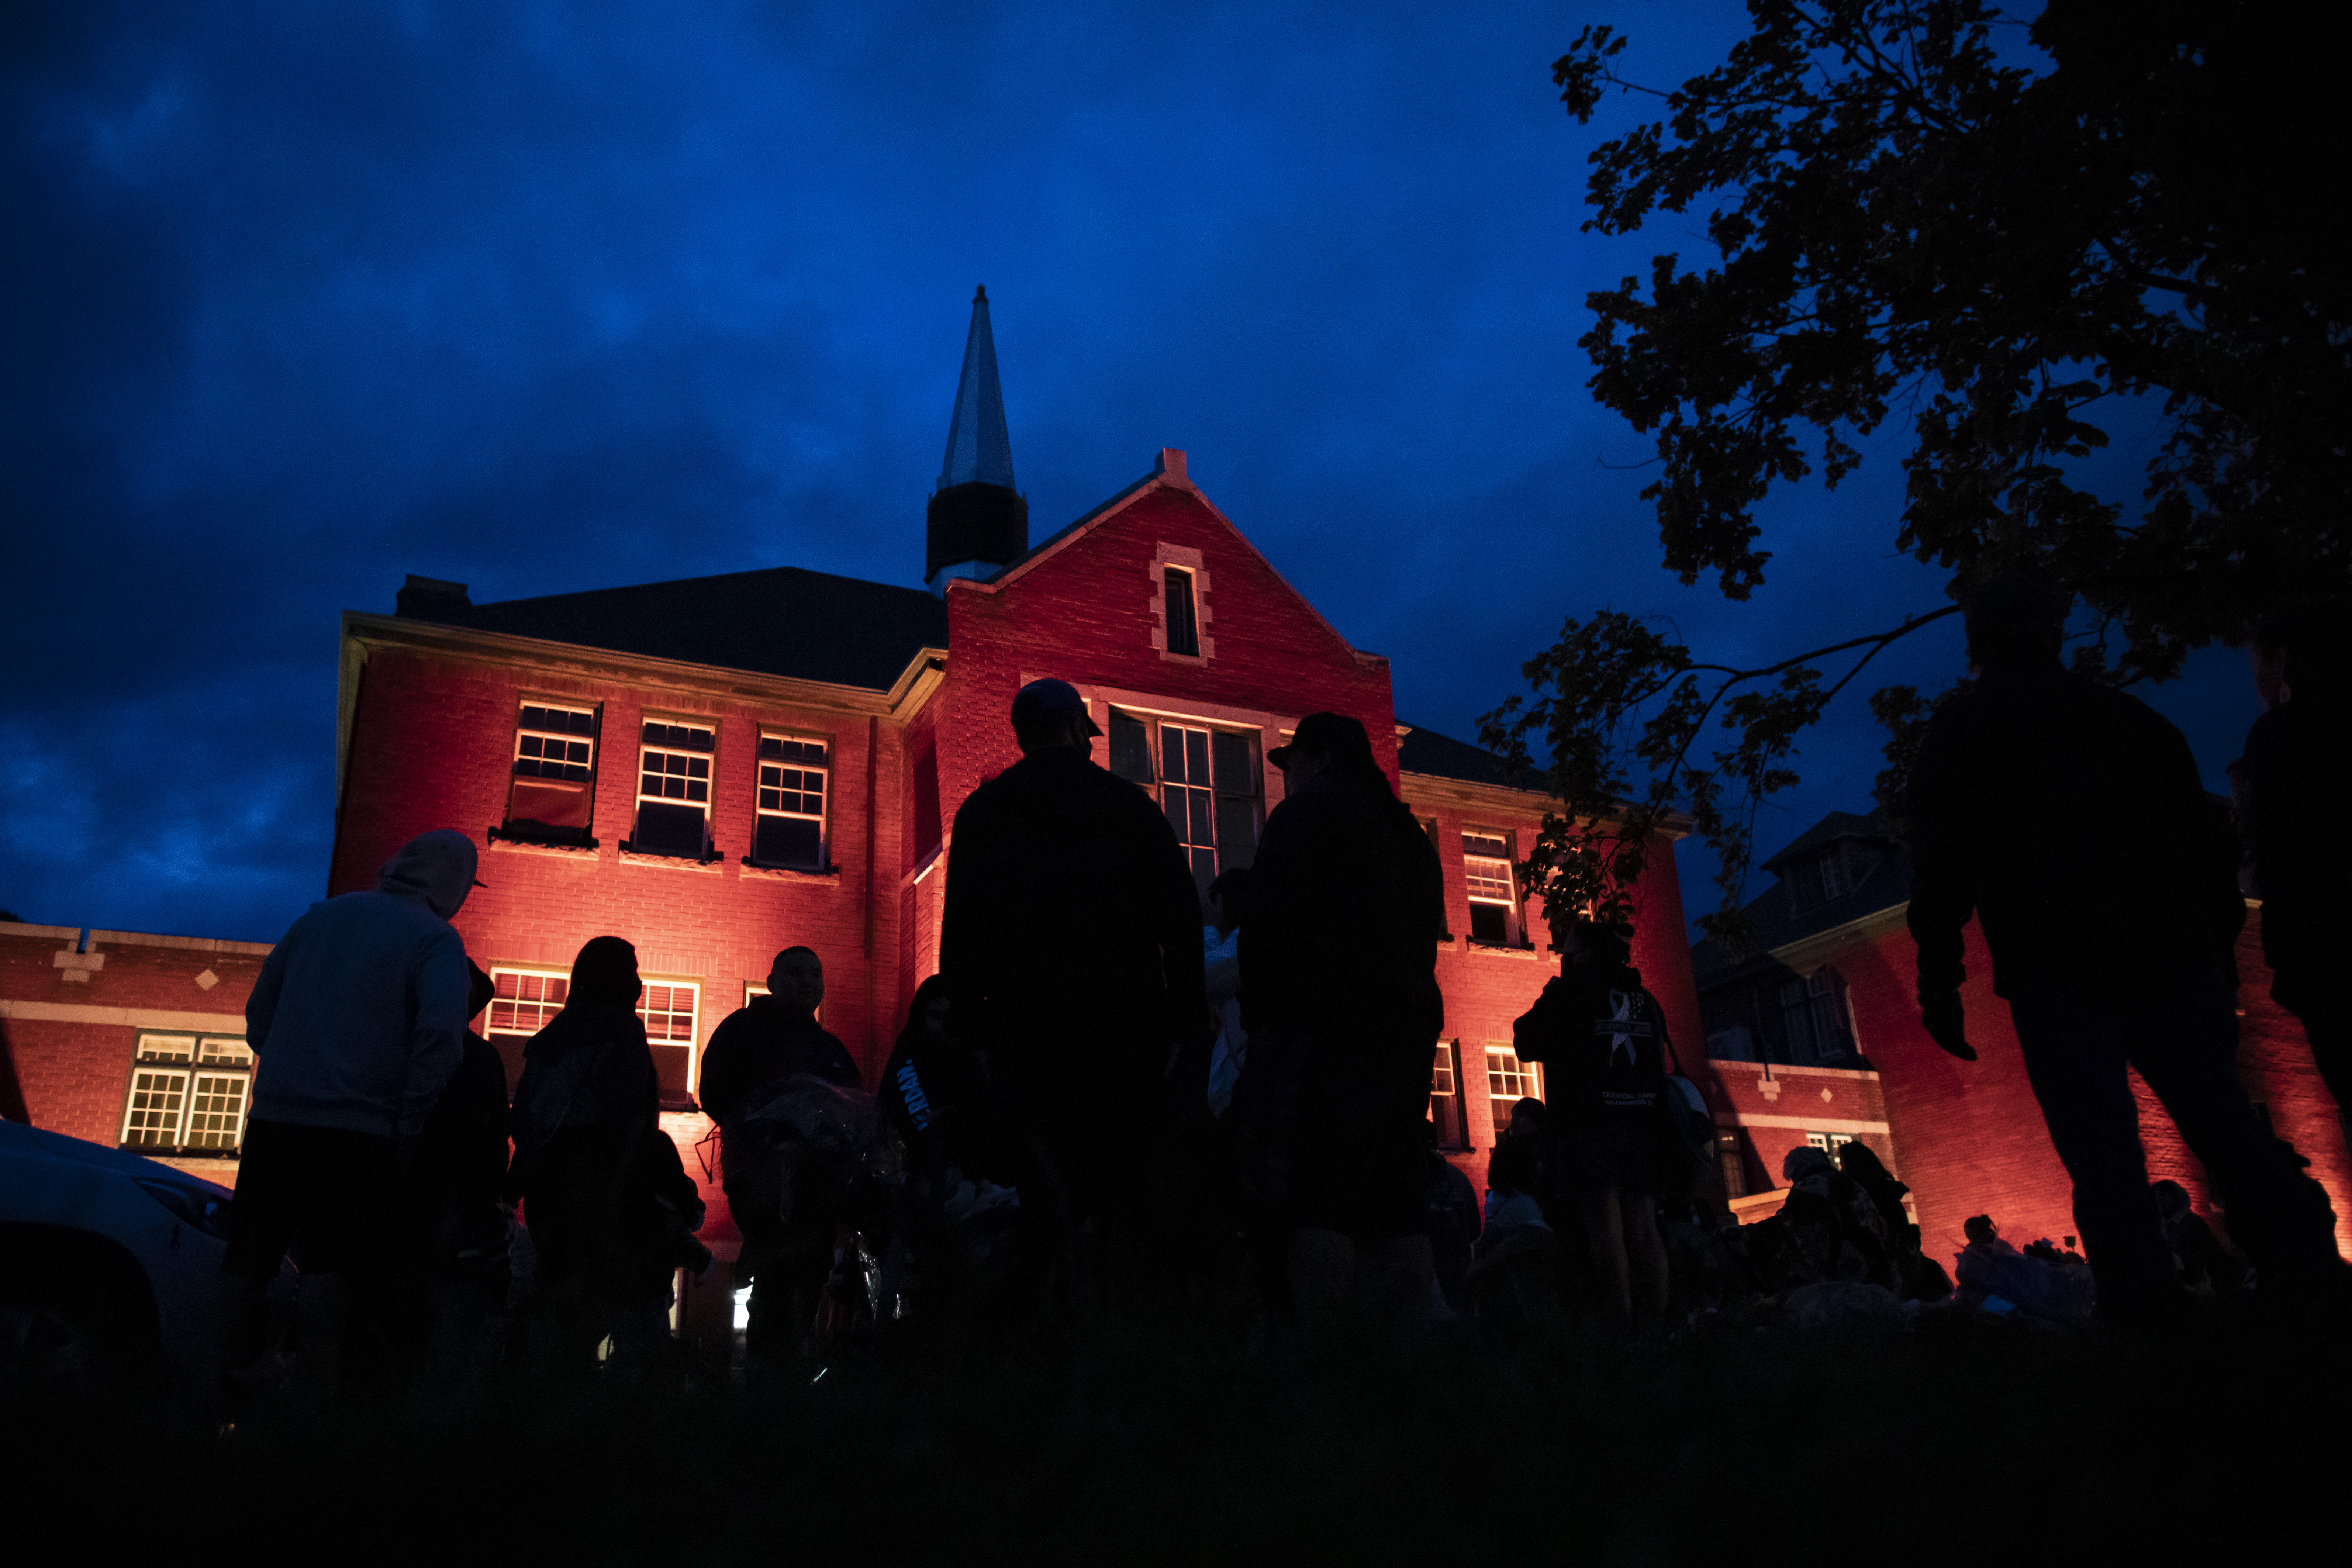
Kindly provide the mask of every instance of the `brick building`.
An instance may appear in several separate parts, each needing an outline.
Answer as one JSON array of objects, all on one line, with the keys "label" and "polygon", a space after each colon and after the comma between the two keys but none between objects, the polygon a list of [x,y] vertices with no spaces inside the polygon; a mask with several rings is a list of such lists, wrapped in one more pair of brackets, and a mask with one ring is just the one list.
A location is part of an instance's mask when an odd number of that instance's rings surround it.
[{"label": "brick building", "polygon": [[[1757,938],[1744,959],[1709,940],[1694,948],[1696,976],[1715,1074],[1726,1173],[1735,1207],[1753,1215],[1778,1206],[1780,1161],[1792,1145],[1862,1136],[1909,1185],[1927,1250],[1944,1258],[1964,1245],[1963,1220],[1988,1212],[2016,1242],[2072,1233],[2071,1184],[2051,1145],[1976,922],[1966,930],[1963,999],[1978,1063],[1947,1057],[1918,1025],[1916,951],[1906,923],[1911,872],[1908,853],[1871,817],[1833,812],[1765,864],[1776,884],[1748,906]],[[2338,1246],[2352,1253],[2352,1166],[2342,1125],[2297,1023],[2270,1001],[2256,905],[2239,942],[2242,1080],[2273,1128],[2309,1160],[2338,1214]],[[2152,1093],[2133,1075],[2151,1177],[2179,1180],[2201,1212],[2221,1222],[2201,1172]]]},{"label": "brick building", "polygon": [[[928,511],[923,579],[900,587],[784,567],[477,605],[462,584],[411,577],[391,613],[342,616],[337,817],[329,894],[371,887],[377,866],[415,832],[455,826],[480,845],[482,882],[454,923],[499,984],[487,1031],[509,1058],[562,1002],[571,960],[587,938],[610,931],[636,944],[669,1129],[699,1177],[698,1055],[718,1022],[756,991],[780,947],[811,945],[827,972],[824,1020],[876,1078],[918,983],[936,968],[950,825],[965,796],[1019,756],[1006,717],[1019,685],[1048,674],[1076,684],[1105,733],[1095,758],[1162,803],[1202,880],[1249,858],[1283,783],[1263,758],[1309,711],[1354,714],[1441,851],[1453,930],[1438,962],[1448,1020],[1431,1102],[1446,1146],[1476,1175],[1497,1132],[1497,1106],[1541,1089],[1539,1070],[1509,1054],[1510,1025],[1558,967],[1512,874],[1548,804],[1476,748],[1396,721],[1386,658],[1351,647],[1188,478],[1183,453],[1167,449],[1139,481],[1033,547],[1013,475],[984,298],[976,300],[943,471]],[[194,1074],[242,1036],[241,1005],[266,948],[116,945],[171,939],[0,928],[0,990],[32,1119],[98,1141],[193,1139],[184,1106],[175,1132],[138,1120],[139,1073]],[[1696,1044],[1698,1015],[1672,855],[1655,855],[1642,889],[1641,961],[1679,1039]],[[141,1058],[149,1026],[190,1037],[188,1063]],[[709,1238],[724,1252],[732,1235],[721,1194],[712,1189]],[[82,982],[61,964],[85,944],[94,956]]]}]

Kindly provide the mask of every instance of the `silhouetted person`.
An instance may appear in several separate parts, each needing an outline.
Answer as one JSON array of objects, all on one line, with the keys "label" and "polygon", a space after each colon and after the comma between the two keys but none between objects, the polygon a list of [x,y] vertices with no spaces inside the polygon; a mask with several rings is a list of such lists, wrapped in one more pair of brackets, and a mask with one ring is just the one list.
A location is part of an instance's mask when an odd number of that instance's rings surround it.
[{"label": "silhouetted person", "polygon": [[1205,1100],[1212,1116],[1223,1119],[1229,1109],[1234,1084],[1246,1059],[1247,1039],[1241,1019],[1239,945],[1241,928],[1246,913],[1252,872],[1244,866],[1224,870],[1209,887],[1210,926],[1203,931],[1205,986],[1215,1031],[1210,1056]]},{"label": "silhouetted person", "polygon": [[[411,1230],[412,1309],[422,1319],[421,1388],[428,1398],[443,1402],[468,1392],[486,1358],[490,1315],[505,1300],[509,1280],[507,1211],[501,1202],[509,1153],[509,1110],[503,1062],[498,1051],[469,1027],[462,1041],[463,1057],[429,1116],[404,1197]],[[478,1018],[495,993],[490,975],[470,963],[469,1020]]]},{"label": "silhouetted person", "polygon": [[2011,578],[1979,587],[1968,601],[1969,651],[1979,678],[1941,706],[1929,724],[1909,785],[1916,871],[1908,918],[1917,946],[1923,1024],[1942,1049],[1969,1061],[1960,996],[1963,928],[1977,914],[1992,957],[1995,992],[2008,1000],[2030,1080],[2074,1186],[2074,1212],[2105,1310],[2114,1321],[2167,1317],[2179,1310],[2180,1294],[2149,1190],[2127,1068],[2137,1069],[2216,1182],[2239,1239],[2263,1268],[2264,1287],[2320,1286],[2340,1272],[2327,1200],[2252,1110],[2236,1075],[2233,942],[2245,920],[2227,816],[2207,796],[2182,734],[2135,699],[2066,672],[2059,662],[2066,601],[2044,585]]},{"label": "silhouetted person", "polygon": [[1631,963],[1631,934],[1622,925],[1580,920],[1555,922],[1553,943],[1561,955],[1561,975],[1547,983],[1533,1007],[1514,1023],[1514,1048],[1520,1060],[1545,1063],[1549,1092],[1546,1120],[1555,1124],[1553,1184],[1576,1202],[1608,1311],[1624,1329],[1663,1314],[1667,1294],[1666,1251],[1657,1223],[1665,1086],[1664,1012]]},{"label": "silhouetted person", "polygon": [[2345,808],[2344,793],[2352,776],[2352,679],[2347,679],[2345,628],[2352,605],[2337,605],[2267,619],[2257,628],[2252,644],[2254,679],[2265,710],[2250,730],[2239,767],[2252,893],[2262,900],[2262,932],[2273,997],[2302,1022],[2316,1064],[2342,1116],[2352,1115],[2352,989],[2346,984],[2346,954],[2352,952],[2352,816]]},{"label": "silhouetted person", "polygon": [[1026,1217],[1057,1230],[1045,1243],[1064,1251],[1085,1233],[1102,1253],[1094,1265],[1123,1282],[1154,1250],[1148,1237],[1152,1168],[1164,1139],[1170,1077],[1180,1047],[1205,1047],[1209,1036],[1199,890],[1162,809],[1148,793],[1095,765],[1090,755],[1096,727],[1075,688],[1046,679],[1022,688],[1010,713],[1023,759],[973,792],[956,814],[942,921],[940,970],[951,992],[951,1028],[986,1057],[1001,1106],[1035,1151],[1035,1173],[1020,1189]]},{"label": "silhouetted person", "polygon": [[1285,776],[1285,797],[1270,815],[1253,868],[1247,924],[1241,942],[1243,1016],[1251,1047],[1234,1101],[1245,1163],[1276,1225],[1286,1230],[1294,1306],[1309,1320],[1345,1300],[1359,1244],[1375,1248],[1390,1302],[1408,1325],[1426,1315],[1433,1264],[1421,1197],[1432,1068],[1444,1009],[1434,974],[1436,940],[1446,930],[1436,852],[1376,762],[1361,722],[1325,711],[1302,718],[1292,742],[1267,753]]},{"label": "silhouetted person", "polygon": [[1423,1195],[1435,1283],[1449,1310],[1457,1316],[1467,1312],[1466,1276],[1483,1225],[1477,1194],[1468,1176],[1444,1156],[1434,1145],[1438,1130],[1428,1124],[1424,1168]]},{"label": "silhouetted person", "polygon": [[449,923],[475,885],[476,848],[463,833],[442,829],[412,838],[380,870],[376,889],[315,903],[271,950],[247,1005],[247,1043],[258,1058],[223,1277],[220,1321],[226,1369],[243,1369],[260,1353],[265,1325],[262,1291],[291,1246],[302,1277],[298,1298],[298,1387],[313,1401],[334,1394],[341,1381],[346,1319],[354,1293],[382,1302],[394,1260],[397,1173],[415,1155],[432,1110],[463,1058],[470,973],[461,940]]},{"label": "silhouetted person", "polygon": [[1896,1270],[1904,1298],[1939,1301],[1950,1293],[1951,1284],[1939,1263],[1924,1256],[1919,1227],[1911,1219],[1902,1201],[1911,1189],[1892,1175],[1875,1152],[1857,1139],[1841,1144],[1835,1159],[1843,1174],[1868,1198],[1880,1217],[1880,1234]]},{"label": "silhouetted person", "polygon": [[786,1174],[782,1203],[768,1194],[767,1173],[753,1169],[749,1148],[740,1140],[732,1160],[727,1152],[730,1131],[785,1089],[791,1079],[804,1074],[850,1089],[862,1088],[855,1062],[841,1041],[815,1022],[825,992],[822,963],[813,949],[793,945],[775,954],[768,979],[769,992],[721,1021],[705,1052],[698,1081],[701,1104],[721,1131],[723,1180],[732,1215],[743,1239],[734,1276],[751,1286],[746,1348],[767,1362],[798,1354],[832,1264],[837,1218],[818,1172],[799,1166]]},{"label": "silhouetted person", "polygon": [[636,1005],[642,992],[634,947],[619,937],[601,936],[587,942],[574,961],[565,1006],[527,1045],[514,1103],[515,1150],[507,1188],[520,1202],[537,1254],[539,1305],[558,1360],[584,1369],[599,1342],[610,1335],[614,1356],[626,1363],[642,1358],[660,1336],[670,1285],[668,1225],[660,1199],[668,1170],[655,1144],[669,1142],[658,1125],[658,1078]]},{"label": "silhouetted person", "polygon": [[2163,1180],[2152,1184],[2151,1191],[2184,1288],[2201,1295],[2227,1295],[2243,1287],[2246,1274],[2245,1265],[2223,1247],[2208,1222],[2195,1212],[2188,1192],[2177,1182]]}]

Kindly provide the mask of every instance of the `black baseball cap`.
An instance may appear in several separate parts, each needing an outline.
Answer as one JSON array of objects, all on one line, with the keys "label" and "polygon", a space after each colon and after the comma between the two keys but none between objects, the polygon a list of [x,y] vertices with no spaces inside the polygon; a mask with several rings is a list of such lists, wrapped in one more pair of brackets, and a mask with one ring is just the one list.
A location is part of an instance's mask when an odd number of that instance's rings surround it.
[{"label": "black baseball cap", "polygon": [[1082,721],[1088,735],[1100,735],[1102,730],[1093,722],[1084,700],[1073,685],[1056,679],[1047,678],[1030,682],[1018,691],[1012,705],[1011,721],[1017,730],[1031,721],[1052,716],[1071,716]]}]

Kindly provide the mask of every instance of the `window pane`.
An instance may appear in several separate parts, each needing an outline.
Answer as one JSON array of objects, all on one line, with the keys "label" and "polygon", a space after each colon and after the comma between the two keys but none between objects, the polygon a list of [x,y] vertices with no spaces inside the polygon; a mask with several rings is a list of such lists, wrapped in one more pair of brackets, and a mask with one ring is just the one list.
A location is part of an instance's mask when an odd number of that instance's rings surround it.
[{"label": "window pane", "polygon": [[1255,797],[1257,790],[1251,737],[1245,734],[1219,731],[1211,735],[1215,788],[1223,795]]},{"label": "window pane", "polygon": [[1182,569],[1171,566],[1166,568],[1164,576],[1167,644],[1170,653],[1196,657],[1200,652],[1192,574]]},{"label": "window pane", "polygon": [[1471,921],[1471,940],[1494,944],[1506,944],[1508,940],[1507,911],[1504,905],[1473,901],[1469,907]]},{"label": "window pane", "polygon": [[1217,798],[1217,845],[1230,864],[1246,864],[1254,853],[1255,835],[1255,803],[1252,798],[1221,795]]},{"label": "window pane", "polygon": [[753,855],[755,861],[774,866],[814,869],[824,869],[821,824],[806,817],[763,816],[758,821]]},{"label": "window pane", "polygon": [[249,1067],[253,1060],[253,1053],[242,1040],[206,1038],[202,1043],[197,1058],[199,1064]]},{"label": "window pane", "polygon": [[201,1073],[195,1074],[184,1147],[226,1150],[239,1146],[247,1079],[244,1073]]},{"label": "window pane", "polygon": [[1162,777],[1169,783],[1185,782],[1188,778],[1184,763],[1183,730],[1179,726],[1163,723],[1160,728]]},{"label": "window pane", "polygon": [[189,1075],[184,1070],[135,1068],[121,1142],[131,1147],[167,1148],[178,1146]]},{"label": "window pane", "polygon": [[1143,721],[1115,709],[1109,711],[1108,731],[1109,772],[1125,780],[1148,786],[1155,782],[1148,729]]},{"label": "window pane", "polygon": [[1510,863],[1506,860],[1465,856],[1465,883],[1468,895],[1472,900],[1488,900],[1506,904],[1515,902]]},{"label": "window pane", "polygon": [[648,801],[641,805],[633,848],[640,852],[698,858],[705,852],[705,815],[699,806]]},{"label": "window pane", "polygon": [[1186,781],[1195,785],[1207,786],[1211,782],[1209,753],[1209,733],[1204,731],[1188,729],[1184,731],[1186,752]]},{"label": "window pane", "polygon": [[191,1060],[196,1047],[196,1038],[192,1036],[142,1034],[139,1038],[137,1056],[142,1060],[184,1062]]},{"label": "window pane", "polygon": [[1510,851],[1507,839],[1500,835],[1465,832],[1463,836],[1463,847],[1465,854],[1510,859]]}]

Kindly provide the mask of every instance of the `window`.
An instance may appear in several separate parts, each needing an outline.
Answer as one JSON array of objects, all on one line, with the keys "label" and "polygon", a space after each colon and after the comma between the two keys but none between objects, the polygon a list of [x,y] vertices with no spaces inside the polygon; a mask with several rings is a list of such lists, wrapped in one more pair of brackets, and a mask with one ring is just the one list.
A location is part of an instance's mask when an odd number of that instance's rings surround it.
[{"label": "window", "polygon": [[1436,1142],[1440,1148],[1461,1149],[1469,1147],[1460,1082],[1458,1043],[1440,1040],[1433,1061],[1428,1118],[1435,1131]]},{"label": "window", "polygon": [[1486,1048],[1490,1106],[1496,1137],[1498,1142],[1508,1131],[1513,1105],[1521,1098],[1542,1098],[1539,1064],[1520,1062],[1511,1047],[1489,1044]]},{"label": "window", "polygon": [[142,1033],[139,1037],[121,1138],[123,1147],[231,1155],[240,1147],[254,1056],[242,1040],[202,1036]]},{"label": "window", "polygon": [[1739,1133],[1736,1130],[1719,1129],[1716,1139],[1718,1163],[1727,1200],[1746,1195],[1745,1163]]},{"label": "window", "polygon": [[568,972],[520,969],[493,965],[490,970],[495,990],[482,1027],[485,1039],[498,1050],[506,1069],[507,1086],[510,1095],[518,1084],[523,1068],[523,1045],[560,1012],[568,995]]},{"label": "window", "polygon": [[1843,1058],[1851,1053],[1851,1037],[1845,1023],[1842,982],[1834,970],[1824,967],[1808,978],[1788,980],[1779,989],[1789,1061],[1800,1065]]},{"label": "window", "polygon": [[1202,893],[1222,870],[1252,863],[1262,810],[1256,733],[1175,720],[1155,720],[1113,708],[1108,728],[1109,772],[1148,790],[1157,789],[1165,814],[1188,858]]},{"label": "window", "polygon": [[1807,1146],[1830,1153],[1833,1158],[1840,1148],[1854,1140],[1851,1134],[1809,1131],[1804,1136]]},{"label": "window", "polygon": [[763,732],[760,743],[755,837],[751,859],[758,864],[819,871],[826,868],[824,813],[829,774],[829,752],[825,741]]},{"label": "window", "polygon": [[1801,913],[1847,895],[1876,868],[1880,858],[1876,852],[1859,843],[1841,841],[1790,864],[1787,872],[1792,903]]},{"label": "window", "polygon": [[691,982],[645,979],[636,1011],[645,1026],[647,1041],[655,1062],[660,1093],[666,1102],[682,1102],[690,1095],[698,1011],[698,984]]},{"label": "window", "polygon": [[1167,652],[1186,657],[1201,657],[1193,575],[1192,572],[1171,564],[1164,568],[1164,582]]},{"label": "window", "polygon": [[506,831],[526,837],[585,843],[592,824],[597,717],[594,709],[527,700],[520,708]]},{"label": "window", "polygon": [[1706,1052],[1710,1058],[1720,1060],[1752,1061],[1757,1059],[1752,1033],[1746,1025],[1733,1025],[1706,1036]]},{"label": "window", "polygon": [[1519,903],[1515,891],[1511,842],[1507,835],[1489,830],[1465,831],[1462,838],[1473,941],[1494,945],[1519,945]]},{"label": "window", "polygon": [[643,724],[635,834],[629,847],[634,852],[701,859],[709,855],[709,814],[715,739],[713,729],[694,722],[649,720]]}]

